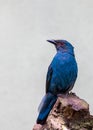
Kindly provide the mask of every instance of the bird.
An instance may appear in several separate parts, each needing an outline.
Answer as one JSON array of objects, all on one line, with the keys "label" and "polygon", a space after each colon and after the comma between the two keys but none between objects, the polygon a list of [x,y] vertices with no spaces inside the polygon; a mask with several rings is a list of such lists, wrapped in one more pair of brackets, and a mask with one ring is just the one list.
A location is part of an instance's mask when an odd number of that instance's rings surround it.
[{"label": "bird", "polygon": [[48,42],[53,44],[55,47],[57,52],[53,59],[48,68],[48,70],[46,78],[46,93],[41,102],[39,106],[39,114],[36,122],[38,123],[36,124],[44,124],[50,112],[54,105],[57,100],[59,94],[61,94],[68,95],[69,93],[72,89],[74,85],[77,78],[78,70],[77,62],[75,56],[74,52],[74,48],[71,43],[66,40],[56,40],[52,39],[54,40],[47,40]]}]

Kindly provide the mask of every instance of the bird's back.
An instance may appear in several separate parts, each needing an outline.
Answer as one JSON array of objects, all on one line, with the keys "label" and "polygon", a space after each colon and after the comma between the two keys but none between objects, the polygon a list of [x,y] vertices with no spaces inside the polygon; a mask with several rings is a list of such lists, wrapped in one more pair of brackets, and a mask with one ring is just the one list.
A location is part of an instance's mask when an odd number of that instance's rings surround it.
[{"label": "bird's back", "polygon": [[53,69],[52,70],[51,80],[49,86],[47,87],[47,91],[51,92],[55,94],[62,93],[66,92],[69,88],[73,87],[75,81],[77,76],[77,64],[74,56],[70,54],[65,52],[66,53],[57,52],[57,53],[53,59],[53,60],[50,65],[49,68]]}]

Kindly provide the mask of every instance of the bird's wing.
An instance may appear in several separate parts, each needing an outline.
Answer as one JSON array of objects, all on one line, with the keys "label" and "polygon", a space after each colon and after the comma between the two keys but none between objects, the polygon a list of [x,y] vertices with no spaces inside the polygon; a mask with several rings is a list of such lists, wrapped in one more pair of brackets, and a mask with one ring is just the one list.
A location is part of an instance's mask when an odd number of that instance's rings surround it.
[{"label": "bird's wing", "polygon": [[47,94],[50,84],[52,78],[53,70],[51,66],[51,64],[48,69],[46,80],[46,92]]}]

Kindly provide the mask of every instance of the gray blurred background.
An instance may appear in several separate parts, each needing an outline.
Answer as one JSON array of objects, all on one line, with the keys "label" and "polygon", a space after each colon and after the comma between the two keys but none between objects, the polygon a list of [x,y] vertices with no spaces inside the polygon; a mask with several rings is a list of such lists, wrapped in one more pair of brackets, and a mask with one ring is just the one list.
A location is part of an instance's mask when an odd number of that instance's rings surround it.
[{"label": "gray blurred background", "polygon": [[78,77],[77,81],[73,90],[76,94],[87,101],[90,105],[91,114],[93,114],[93,54],[93,0],[0,0],[0,130],[31,130],[34,124],[37,116],[37,108],[44,94],[45,90],[45,82],[47,70],[48,66],[56,52],[54,46],[46,42],[47,39],[65,39],[72,43],[74,46],[79,69]]}]

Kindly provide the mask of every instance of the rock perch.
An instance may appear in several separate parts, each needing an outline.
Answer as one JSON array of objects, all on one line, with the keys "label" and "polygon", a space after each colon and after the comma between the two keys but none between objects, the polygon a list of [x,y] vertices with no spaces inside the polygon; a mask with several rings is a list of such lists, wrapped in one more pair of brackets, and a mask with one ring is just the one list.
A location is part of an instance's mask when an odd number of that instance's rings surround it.
[{"label": "rock perch", "polygon": [[89,106],[87,102],[82,99],[81,99],[74,94],[75,93],[71,93],[68,95],[59,95],[59,96],[53,108],[48,116],[48,117],[44,125],[36,124],[34,126],[33,130],[93,130],[93,116],[91,116],[89,110]]}]

